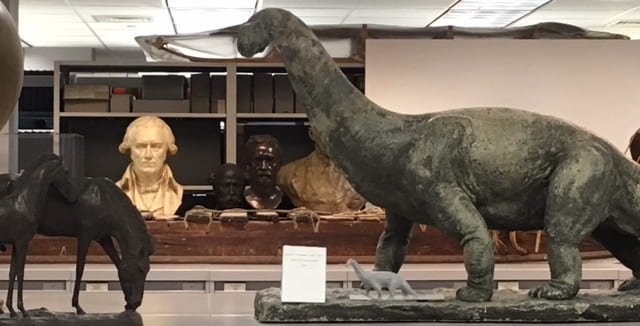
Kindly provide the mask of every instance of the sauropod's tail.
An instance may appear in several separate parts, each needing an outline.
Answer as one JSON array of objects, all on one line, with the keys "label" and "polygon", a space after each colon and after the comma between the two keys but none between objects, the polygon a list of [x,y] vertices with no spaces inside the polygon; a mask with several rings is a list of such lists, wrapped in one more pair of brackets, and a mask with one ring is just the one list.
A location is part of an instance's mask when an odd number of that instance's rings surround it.
[{"label": "sauropod's tail", "polygon": [[404,295],[409,295],[409,294],[413,295],[417,295],[417,292],[411,288],[411,287],[406,280],[402,279],[401,280],[401,288]]}]

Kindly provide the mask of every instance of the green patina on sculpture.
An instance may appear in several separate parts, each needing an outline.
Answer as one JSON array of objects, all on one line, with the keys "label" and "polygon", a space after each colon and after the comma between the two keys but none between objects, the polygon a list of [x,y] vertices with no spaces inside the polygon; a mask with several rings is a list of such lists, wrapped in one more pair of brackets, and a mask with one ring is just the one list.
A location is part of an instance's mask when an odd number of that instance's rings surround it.
[{"label": "green patina on sculpture", "polygon": [[506,108],[472,108],[437,112],[420,115],[403,115],[386,110],[369,100],[350,83],[307,26],[289,12],[278,9],[265,9],[254,15],[240,30],[237,41],[240,54],[250,57],[271,45],[280,52],[295,91],[307,108],[311,126],[318,139],[318,144],[345,173],[355,189],[371,202],[387,209],[387,223],[378,243],[376,269],[397,272],[402,265],[413,226],[417,223],[434,225],[461,242],[468,276],[467,286],[457,291],[457,298],[466,301],[486,301],[492,297],[494,265],[493,248],[488,228],[503,230],[532,230],[544,228],[547,236],[551,282],[530,291],[532,296],[550,299],[569,299],[578,293],[581,277],[581,260],[577,246],[588,234],[597,239],[633,272],[634,278],[624,283],[619,290],[640,289],[640,195],[640,170],[609,143],[574,125],[552,117]]}]

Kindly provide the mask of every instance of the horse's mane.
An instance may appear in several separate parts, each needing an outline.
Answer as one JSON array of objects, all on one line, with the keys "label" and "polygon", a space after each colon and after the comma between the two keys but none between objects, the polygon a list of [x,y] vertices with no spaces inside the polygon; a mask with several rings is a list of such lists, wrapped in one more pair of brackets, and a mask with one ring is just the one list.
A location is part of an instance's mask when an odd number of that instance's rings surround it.
[{"label": "horse's mane", "polygon": [[123,210],[122,214],[118,214],[120,218],[124,219],[129,227],[133,227],[140,236],[144,237],[143,242],[149,255],[153,253],[154,249],[152,242],[142,215],[129,198],[113,181],[107,178],[85,178],[90,183],[92,183],[99,187],[101,196],[105,197],[110,204],[118,203],[119,208]]},{"label": "horse's mane", "polygon": [[31,173],[43,164],[52,160],[59,159],[58,155],[51,153],[47,153],[49,154],[44,154],[40,155],[37,159],[30,163],[23,173]]}]

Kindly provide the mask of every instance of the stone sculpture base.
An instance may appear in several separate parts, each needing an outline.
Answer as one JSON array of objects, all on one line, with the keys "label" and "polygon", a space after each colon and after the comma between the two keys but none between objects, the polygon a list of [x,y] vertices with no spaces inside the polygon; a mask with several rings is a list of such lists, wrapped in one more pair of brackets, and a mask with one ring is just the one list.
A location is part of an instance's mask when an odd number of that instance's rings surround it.
[{"label": "stone sculpture base", "polygon": [[141,326],[143,325],[141,316],[136,312],[108,313],[79,315],[67,312],[63,313],[57,312],[51,312],[44,308],[28,310],[29,317],[25,319],[19,311],[18,313],[19,317],[12,319],[6,311],[0,317],[0,326],[64,326]]},{"label": "stone sculpture base", "polygon": [[455,300],[455,289],[438,289],[431,291],[417,291],[427,293],[442,293],[446,300],[438,302],[366,300],[362,301],[349,300],[349,295],[365,293],[357,289],[328,289],[326,303],[318,304],[302,304],[280,303],[280,288],[268,288],[257,293],[255,300],[255,318],[260,322],[404,322],[412,321],[419,322],[445,321],[450,322],[573,322],[594,321],[621,322],[640,321],[640,291],[620,292],[613,290],[582,290],[578,296],[572,300],[552,301],[527,297],[527,291],[501,290],[495,292],[491,302],[481,303],[467,303]]}]

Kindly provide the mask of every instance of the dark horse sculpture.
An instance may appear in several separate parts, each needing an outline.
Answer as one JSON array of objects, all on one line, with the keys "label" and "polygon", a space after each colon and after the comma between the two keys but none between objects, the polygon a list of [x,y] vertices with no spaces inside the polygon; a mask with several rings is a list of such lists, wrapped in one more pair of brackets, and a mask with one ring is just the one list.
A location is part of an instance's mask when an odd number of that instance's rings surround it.
[{"label": "dark horse sculpture", "polygon": [[[38,225],[37,233],[49,236],[77,237],[77,248],[76,275],[72,300],[72,305],[79,315],[85,313],[79,304],[79,290],[87,254],[91,241],[95,241],[100,244],[117,268],[120,282],[126,301],[125,310],[136,310],[141,304],[143,295],[146,276],[149,271],[149,257],[153,252],[153,245],[142,216],[126,195],[111,181],[105,178],[72,178],[71,183],[80,192],[76,203],[70,203],[64,199],[64,195],[54,191],[49,194],[45,207],[45,213]],[[111,238],[116,238],[120,252],[120,257]]]},{"label": "dark horse sculpture", "polygon": [[[63,191],[49,191],[45,205],[45,211],[38,225],[37,232],[43,235],[73,237],[78,238],[76,274],[72,302],[72,306],[76,308],[77,315],[85,313],[79,304],[79,290],[90,241],[98,242],[118,269],[118,275],[125,298],[127,310],[134,310],[141,305],[146,277],[149,270],[149,257],[153,252],[153,247],[143,219],[139,212],[124,193],[110,180],[103,178],[70,178],[70,184],[78,194],[77,201],[72,203],[67,200]],[[11,178],[6,175],[0,175],[0,197],[13,188]],[[121,253],[120,257],[111,238],[117,239]]]},{"label": "dark horse sculpture", "polygon": [[65,202],[74,200],[68,178],[59,158],[53,154],[41,157],[22,173],[11,187],[12,191],[4,196],[0,201],[0,241],[4,250],[4,244],[12,244],[12,252],[9,276],[9,282],[6,305],[12,317],[18,317],[13,307],[13,289],[16,275],[18,280],[18,300],[17,305],[24,317],[28,316],[23,303],[23,289],[24,271],[27,253],[30,242],[36,233],[39,221],[42,216],[48,191],[52,183],[59,188],[60,200]]}]

